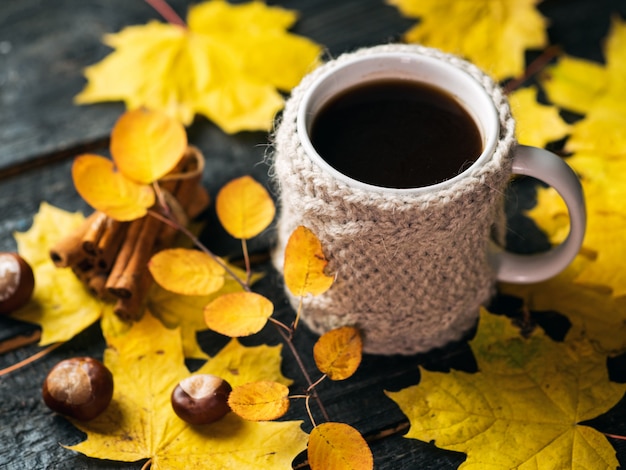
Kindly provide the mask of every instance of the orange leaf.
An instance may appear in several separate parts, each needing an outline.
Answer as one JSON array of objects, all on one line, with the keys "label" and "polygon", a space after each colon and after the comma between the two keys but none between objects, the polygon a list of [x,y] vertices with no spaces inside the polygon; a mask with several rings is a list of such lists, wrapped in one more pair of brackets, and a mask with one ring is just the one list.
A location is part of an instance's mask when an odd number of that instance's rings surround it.
[{"label": "orange leaf", "polygon": [[221,223],[227,232],[234,237],[240,239],[249,239],[259,234],[271,224],[275,214],[275,205],[266,189],[259,183],[249,176],[244,176],[227,183],[219,192],[216,198],[216,212]]},{"label": "orange leaf", "polygon": [[344,326],[330,331],[321,336],[314,346],[314,359],[319,370],[326,375],[332,380],[343,380],[348,378],[354,374],[360,364],[362,356],[362,342],[360,334],[356,328],[348,326]]},{"label": "orange leaf", "polygon": [[72,177],[76,190],[85,201],[95,209],[103,212],[114,219],[122,221],[134,220],[147,214],[147,209],[153,205],[155,201],[154,192],[150,186],[136,183],[115,170],[113,162],[107,158],[91,154],[85,154],[76,158],[72,167]]},{"label": "orange leaf", "polygon": [[178,248],[160,251],[152,257],[148,265],[149,270],[156,282],[164,288],[172,292],[184,295],[192,295],[207,296],[219,290],[224,284],[225,269],[215,260],[210,256],[198,250]]},{"label": "orange leaf", "polygon": [[314,427],[309,437],[308,452],[308,459],[311,470],[366,470],[373,469],[373,456],[365,440],[358,431],[346,424],[342,423],[327,422]]},{"label": "orange leaf", "polygon": [[223,295],[215,299],[204,308],[204,316],[207,327],[219,333],[233,337],[247,336],[256,333],[262,329],[273,312],[274,307],[271,301],[261,295],[251,292],[236,292]]},{"label": "orange leaf", "polygon": [[320,241],[312,231],[305,227],[299,225],[290,236],[285,249],[284,272],[285,284],[292,294],[296,296],[303,296],[307,294],[318,295],[323,293],[330,288],[334,280],[334,276],[329,276],[324,272],[328,262],[324,255]]},{"label": "orange leaf", "polygon": [[187,138],[185,130],[182,124],[164,114],[157,112],[138,109],[124,113],[116,123],[111,134],[110,150],[114,161],[119,171],[129,178],[140,183],[149,184],[159,179],[172,170],[181,158],[187,146]]},{"label": "orange leaf", "polygon": [[257,382],[253,382],[234,388],[229,396],[228,402],[232,411],[244,419],[251,421],[268,421],[277,419],[281,417],[288,411],[290,403],[288,398],[289,390],[285,385],[277,382],[269,381],[261,381]]}]

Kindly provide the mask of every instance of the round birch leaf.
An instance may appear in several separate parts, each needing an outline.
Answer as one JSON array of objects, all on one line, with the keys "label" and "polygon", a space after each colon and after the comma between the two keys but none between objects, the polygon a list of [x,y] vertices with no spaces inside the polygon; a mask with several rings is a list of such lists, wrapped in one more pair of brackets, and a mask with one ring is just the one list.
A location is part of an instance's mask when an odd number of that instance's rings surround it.
[{"label": "round birch leaf", "polygon": [[259,332],[266,324],[274,309],[273,303],[264,296],[251,292],[234,292],[218,297],[204,307],[204,316],[207,327],[221,334],[232,337],[248,336]]},{"label": "round birch leaf", "polygon": [[368,470],[373,469],[373,456],[366,441],[357,430],[344,423],[328,422],[317,426],[310,432],[308,447],[308,459],[311,470]]},{"label": "round birch leaf", "polygon": [[311,230],[303,226],[299,226],[292,233],[285,248],[284,271],[285,284],[292,294],[299,297],[307,294],[320,295],[330,288],[334,281],[334,276],[330,276],[325,273],[325,269],[328,263],[319,240]]},{"label": "round birch leaf", "polygon": [[112,161],[102,156],[91,154],[84,154],[75,159],[72,166],[72,177],[76,190],[87,203],[95,209],[101,211],[112,218],[121,221],[130,221],[144,216],[155,201],[154,193],[151,187],[132,181],[116,170]]},{"label": "round birch leaf", "polygon": [[148,263],[148,268],[154,279],[161,287],[177,294],[205,296],[212,294],[222,288],[224,284],[225,269],[215,260],[210,256],[198,250],[179,248],[163,250],[155,254]]},{"label": "round birch leaf", "polygon": [[135,181],[146,184],[152,183],[162,177],[173,169],[182,157],[187,146],[187,138],[185,130],[182,124],[162,113],[143,109],[136,109],[125,113],[119,118],[111,132],[110,150],[114,161],[118,169],[127,177]]},{"label": "round birch leaf", "polygon": [[332,380],[343,380],[348,378],[354,374],[360,364],[362,357],[362,340],[359,332],[355,327],[345,326],[327,332],[318,339],[314,346],[314,359],[319,370],[326,375]]},{"label": "round birch leaf", "polygon": [[216,212],[221,224],[230,235],[238,239],[248,239],[257,235],[267,228],[273,220],[276,211],[274,203],[266,189],[259,183],[249,176],[244,176],[231,181],[221,188],[216,197]]},{"label": "round birch leaf", "polygon": [[242,418],[251,421],[269,421],[277,419],[281,417],[288,411],[290,403],[288,398],[289,392],[288,387],[283,384],[272,381],[260,381],[248,383],[233,389],[229,396],[228,403],[232,411]]}]

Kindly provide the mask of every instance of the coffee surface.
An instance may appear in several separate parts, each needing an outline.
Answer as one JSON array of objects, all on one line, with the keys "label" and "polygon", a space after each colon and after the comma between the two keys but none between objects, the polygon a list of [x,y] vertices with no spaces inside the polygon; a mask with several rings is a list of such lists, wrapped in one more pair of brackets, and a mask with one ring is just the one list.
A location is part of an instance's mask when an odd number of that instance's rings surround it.
[{"label": "coffee surface", "polygon": [[413,188],[431,185],[453,177],[471,165],[482,152],[482,139],[476,124],[467,111],[448,93],[430,85],[410,80],[390,79],[365,83],[348,89],[334,97],[324,105],[313,120],[311,131],[311,141],[318,154],[335,169],[356,180],[378,186],[396,188]]}]

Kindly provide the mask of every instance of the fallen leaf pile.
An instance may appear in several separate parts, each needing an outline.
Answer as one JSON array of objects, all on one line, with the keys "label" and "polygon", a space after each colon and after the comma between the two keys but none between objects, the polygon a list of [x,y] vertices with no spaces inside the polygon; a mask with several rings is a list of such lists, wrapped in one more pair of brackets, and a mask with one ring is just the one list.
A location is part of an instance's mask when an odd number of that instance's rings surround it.
[{"label": "fallen leaf pile", "polygon": [[105,35],[105,43],[116,50],[100,62],[87,68],[85,74],[89,83],[76,98],[76,103],[83,104],[105,101],[124,101],[128,109],[146,108],[163,111],[188,126],[196,114],[203,114],[229,134],[245,130],[270,130],[274,115],[283,107],[283,99],[279,91],[289,92],[306,73],[317,65],[321,48],[310,40],[287,32],[297,19],[295,12],[276,7],[271,7],[257,1],[234,5],[222,0],[210,0],[190,7],[186,27],[153,21],[144,26],[129,26],[118,33]]}]

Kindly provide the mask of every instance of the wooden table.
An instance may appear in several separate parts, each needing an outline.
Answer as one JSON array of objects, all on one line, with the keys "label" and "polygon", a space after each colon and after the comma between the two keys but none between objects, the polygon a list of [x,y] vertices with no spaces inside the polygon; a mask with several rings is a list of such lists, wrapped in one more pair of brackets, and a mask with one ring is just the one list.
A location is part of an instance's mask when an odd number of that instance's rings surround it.
[{"label": "wooden table", "polygon": [[[15,251],[12,232],[27,230],[42,200],[70,211],[90,211],[74,190],[69,173],[73,156],[88,150],[106,155],[110,129],[123,110],[121,103],[75,106],[71,99],[84,87],[83,68],[103,58],[110,50],[100,42],[103,34],[160,17],[143,1],[111,0],[97,2],[76,0],[2,0],[0,7],[0,251]],[[370,438],[377,469],[455,469],[464,459],[464,455],[440,450],[430,444],[403,438],[409,421],[382,391],[397,390],[419,382],[418,364],[432,370],[476,369],[465,341],[427,354],[408,357],[365,357],[357,376],[341,384],[325,384],[318,390],[333,420],[348,422]],[[58,443],[75,444],[85,437],[64,419],[49,412],[40,399],[40,385],[47,371],[61,359],[77,355],[101,357],[104,343],[98,326],[93,326],[39,361],[19,371],[0,378],[0,469],[100,469],[141,468],[142,462],[128,465],[89,459],[62,448]],[[381,0],[287,0],[275,3],[302,13],[294,31],[325,45],[328,57],[360,47],[396,40],[413,23]],[[266,182],[268,167],[262,163],[268,135],[250,132],[229,136],[202,118],[188,129],[190,140],[209,158],[203,182],[213,196],[227,180],[248,173]],[[539,9],[552,21],[549,31],[552,44],[560,44],[567,53],[602,61],[601,45],[613,12],[626,16],[626,0],[545,0]],[[525,240],[510,238],[509,243],[521,251],[535,249],[546,241],[519,213],[519,205],[509,208],[511,220],[527,231]],[[213,215],[209,213],[203,239],[218,254],[238,253],[238,244],[229,240],[218,228]],[[626,399],[613,410],[592,423],[596,428],[626,435]],[[257,267],[271,272],[257,287],[287,311],[277,277],[267,262]],[[6,367],[40,350],[35,344],[0,355],[0,368]],[[2,317],[0,321],[0,341],[19,333],[32,331],[32,327]],[[625,381],[626,360],[619,358],[609,362],[614,380]],[[291,358],[285,356],[285,374],[296,379],[295,388],[305,385]],[[297,347],[309,351],[316,337],[303,328],[298,335]],[[277,344],[278,337],[270,331],[246,342]],[[266,253],[272,240],[263,236],[252,245],[253,252]],[[621,465],[626,467],[626,441],[613,441]],[[494,308],[513,312],[517,306],[513,299],[498,299]],[[521,187],[515,199],[522,205],[531,203],[532,193]],[[294,407],[285,418],[306,420],[303,407]],[[172,0],[171,5],[184,17],[189,1]],[[200,335],[205,344],[216,340],[210,333]],[[311,358],[305,355],[307,368],[315,370]]]}]

